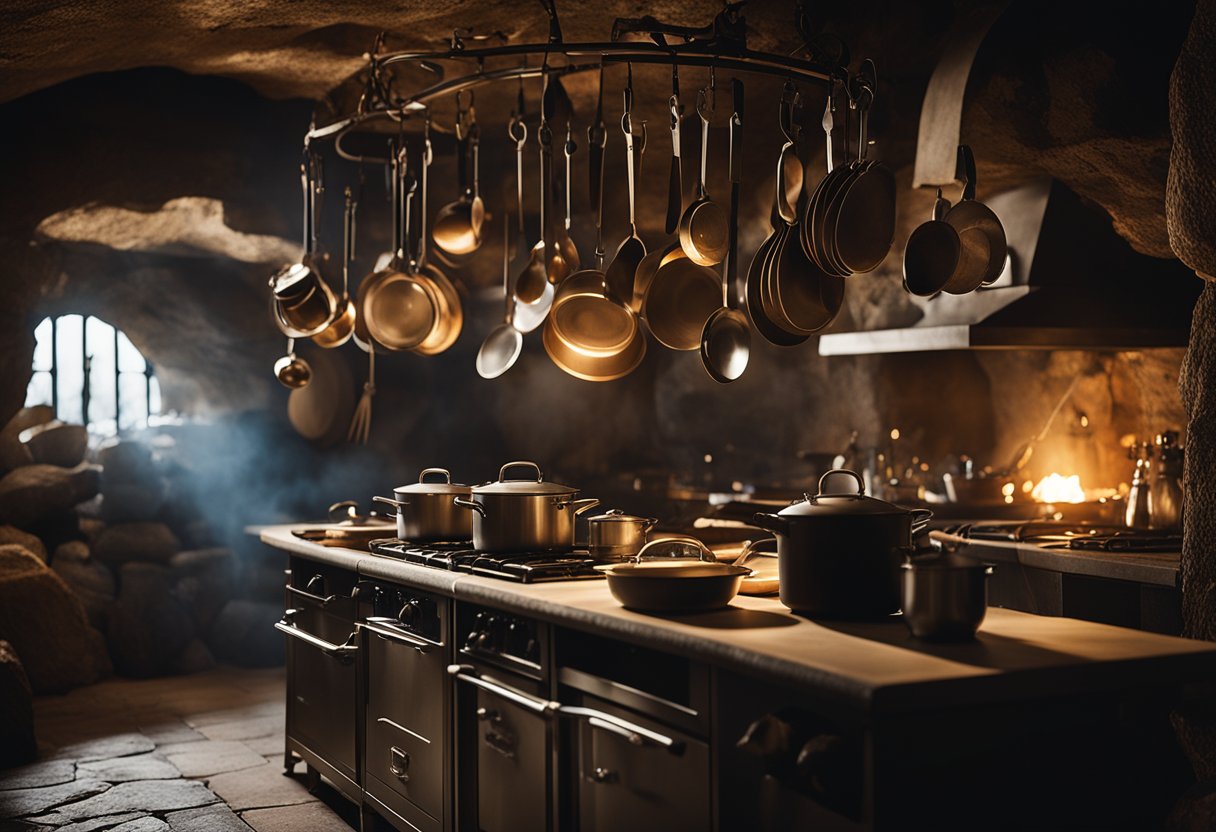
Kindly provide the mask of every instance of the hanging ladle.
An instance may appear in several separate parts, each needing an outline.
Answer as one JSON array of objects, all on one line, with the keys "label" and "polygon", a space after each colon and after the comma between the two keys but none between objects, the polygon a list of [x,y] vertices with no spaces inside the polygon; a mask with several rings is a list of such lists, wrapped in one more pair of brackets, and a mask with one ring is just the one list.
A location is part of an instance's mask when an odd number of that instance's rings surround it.
[{"label": "hanging ladle", "polygon": [[274,369],[275,375],[279,382],[286,387],[293,389],[299,389],[308,385],[311,380],[312,372],[309,363],[295,353],[295,338],[289,338],[287,348],[288,354],[280,358],[275,362]]},{"label": "hanging ladle", "polygon": [[503,247],[503,275],[504,297],[506,306],[504,320],[487,335],[476,357],[476,367],[478,374],[487,379],[491,379],[499,377],[513,366],[521,353],[523,340],[522,334],[513,324],[513,315],[515,304],[510,285],[510,257],[509,234],[510,222],[504,222]]},{"label": "hanging ladle", "polygon": [[[465,108],[462,97],[463,93],[457,93],[457,114],[456,119],[458,188],[461,192],[459,199],[443,207],[437,215],[433,225],[432,238],[438,247],[449,254],[460,255],[471,253],[479,247],[484,216],[484,206],[479,193],[479,135],[471,93],[469,106]],[[468,185],[468,156],[472,156],[473,177],[472,186]]]},{"label": "hanging ladle", "polygon": [[715,107],[715,90],[713,68],[711,68],[710,86],[698,92],[697,110],[701,120],[701,154],[698,184],[698,197],[685,211],[680,221],[679,236],[681,246],[687,257],[696,264],[704,266],[714,266],[721,262],[729,247],[727,217],[722,208],[709,197],[706,188],[710,119]]},{"label": "hanging ladle", "polygon": [[737,230],[741,175],[743,98],[743,84],[739,79],[732,79],[734,110],[730,124],[730,144],[729,167],[731,190],[728,239],[729,243],[723,277],[723,306],[710,315],[703,330],[700,349],[704,366],[711,376],[720,383],[729,383],[741,377],[747,367],[750,355],[751,332],[747,316],[738,308],[737,289],[737,263],[738,259]]},{"label": "hanging ladle", "polygon": [[646,123],[642,122],[640,135],[633,131],[632,110],[633,104],[632,67],[629,63],[626,87],[624,91],[624,109],[621,122],[626,141],[629,218],[630,235],[621,243],[606,271],[608,287],[618,299],[628,302],[632,299],[636,273],[638,266],[647,253],[646,248],[637,233],[636,216],[636,186],[640,171],[640,164],[646,141]]}]

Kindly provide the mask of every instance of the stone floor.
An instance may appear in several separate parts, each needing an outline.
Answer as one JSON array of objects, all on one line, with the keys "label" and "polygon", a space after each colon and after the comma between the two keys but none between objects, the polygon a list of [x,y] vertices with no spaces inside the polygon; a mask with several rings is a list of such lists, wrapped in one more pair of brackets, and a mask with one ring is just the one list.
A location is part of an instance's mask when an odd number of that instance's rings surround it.
[{"label": "stone floor", "polygon": [[284,671],[219,668],[206,673],[153,680],[114,679],[60,696],[36,699],[36,732],[43,752],[37,764],[0,771],[0,832],[53,829],[59,832],[259,832],[348,832],[356,823],[356,811],[325,783],[312,795],[304,786],[303,764],[292,777],[283,776]]}]

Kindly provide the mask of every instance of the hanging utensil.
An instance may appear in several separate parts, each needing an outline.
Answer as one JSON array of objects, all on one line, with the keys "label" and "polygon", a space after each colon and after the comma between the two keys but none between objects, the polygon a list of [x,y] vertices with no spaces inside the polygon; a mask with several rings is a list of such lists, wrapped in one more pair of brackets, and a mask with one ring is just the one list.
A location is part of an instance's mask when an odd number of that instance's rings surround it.
[{"label": "hanging utensil", "polygon": [[440,354],[452,346],[458,338],[463,328],[463,305],[455,286],[444,272],[427,259],[427,236],[429,189],[429,169],[433,160],[433,151],[430,139],[430,120],[428,115],[424,124],[421,166],[421,199],[417,256],[414,271],[420,281],[432,288],[437,301],[435,322],[429,335],[413,350],[419,354],[430,356]]},{"label": "hanging utensil", "polygon": [[701,355],[704,366],[711,376],[720,383],[729,383],[739,378],[746,369],[750,355],[751,335],[747,317],[737,307],[737,231],[742,159],[742,121],[744,105],[743,84],[739,79],[732,79],[734,110],[731,118],[729,168],[731,187],[729,226],[729,244],[723,276],[723,306],[712,314],[706,322],[701,339]]},{"label": "hanging utensil", "polygon": [[312,377],[312,371],[308,362],[296,355],[294,347],[295,339],[289,337],[287,349],[288,354],[278,359],[274,366],[275,375],[279,382],[290,389],[299,389],[308,385]]},{"label": "hanging utensil", "polygon": [[960,241],[960,257],[955,273],[942,289],[948,294],[965,294],[998,279],[1003,271],[1008,251],[1006,235],[1001,221],[989,207],[975,199],[977,178],[974,157],[968,145],[958,145],[958,172],[964,182],[963,198],[946,213],[944,221],[956,230]]},{"label": "hanging utensil", "polygon": [[563,148],[565,160],[564,179],[564,190],[565,208],[563,228],[558,240],[558,247],[569,270],[576,273],[581,267],[581,260],[577,248],[570,235],[570,231],[572,223],[572,157],[578,146],[573,142],[571,125],[568,120],[566,139]]},{"label": "hanging utensil", "polygon": [[301,181],[303,193],[303,254],[299,262],[283,267],[269,278],[272,319],[283,333],[292,338],[306,338],[316,335],[326,329],[338,314],[338,301],[319,270],[320,259],[316,254],[316,233],[318,205],[316,180],[320,173],[320,158],[306,146],[301,164]]},{"label": "hanging utensil", "polygon": [[607,270],[608,286],[616,297],[627,301],[632,298],[636,269],[646,254],[646,249],[637,232],[636,219],[636,191],[637,179],[640,174],[640,164],[646,141],[646,122],[642,121],[639,144],[634,128],[632,114],[633,103],[632,68],[629,63],[626,87],[624,91],[624,109],[621,122],[622,130],[625,134],[630,234],[621,244]]},{"label": "hanging utensil", "polygon": [[347,435],[347,441],[366,445],[370,434],[372,414],[372,402],[376,391],[375,384],[375,349],[367,349],[368,359],[368,376],[363,386],[362,396],[356,406]]},{"label": "hanging utensil", "polygon": [[394,257],[387,268],[373,276],[371,286],[361,293],[361,307],[369,335],[378,343],[390,350],[410,350],[422,343],[434,329],[440,301],[429,281],[420,280],[408,255],[409,227],[409,209],[417,183],[412,177],[407,181],[406,149],[403,144],[394,155]]},{"label": "hanging utensil", "polygon": [[554,214],[552,201],[553,191],[553,168],[552,131],[549,124],[555,111],[555,96],[549,75],[546,71],[542,96],[541,119],[538,131],[540,150],[541,194],[541,228],[546,276],[549,283],[558,285],[570,274],[570,266],[566,261],[555,238],[553,223]]},{"label": "hanging utensil", "polygon": [[776,204],[777,200],[775,195],[770,220],[773,230],[754,254],[745,279],[745,300],[748,314],[756,331],[769,342],[778,346],[795,346],[805,342],[809,336],[790,335],[769,320],[763,308],[761,292],[765,274],[765,267],[772,250],[789,227],[779,217]]},{"label": "hanging utensil", "polygon": [[503,278],[505,309],[504,322],[495,327],[486,337],[476,357],[476,367],[478,374],[487,379],[498,378],[515,364],[522,350],[523,336],[512,323],[515,304],[510,284],[509,215],[504,222],[503,245]]},{"label": "hanging utensil", "polygon": [[[459,198],[441,209],[435,220],[432,235],[437,247],[450,254],[461,255],[470,253],[479,247],[481,239],[481,229],[484,219],[484,207],[479,194],[478,154],[479,136],[475,118],[474,104],[471,92],[469,106],[465,107],[462,92],[458,92],[456,124],[457,152],[456,156]],[[473,185],[468,185],[468,167],[470,154],[473,160]]]},{"label": "hanging utensil", "polygon": [[928,297],[939,293],[954,275],[959,263],[961,249],[959,236],[955,228],[943,220],[950,205],[943,197],[940,187],[936,197],[932,219],[917,227],[910,236],[905,247],[903,266],[903,283],[906,290],[913,295]]},{"label": "hanging utensil", "polygon": [[680,130],[682,114],[682,106],[679,99],[679,86],[678,65],[673,63],[672,70],[672,94],[668,102],[672,140],[672,158],[669,176],[668,203],[665,227],[666,234],[672,235],[677,232],[683,208],[682,201],[682,183]]},{"label": "hanging utensil", "polygon": [[708,141],[710,121],[715,105],[714,76],[712,66],[710,86],[698,91],[697,110],[701,120],[701,154],[697,198],[684,212],[679,225],[679,239],[686,256],[695,264],[703,266],[714,266],[721,262],[729,245],[727,217],[721,206],[711,199],[706,188],[708,157]]},{"label": "hanging utensil", "polygon": [[524,174],[523,156],[528,133],[525,117],[525,99],[521,80],[518,93],[516,109],[508,126],[508,134],[516,146],[516,214],[518,218],[518,231],[516,253],[526,252],[524,265],[517,273],[514,290],[513,326],[523,333],[531,332],[543,322],[551,306],[555,290],[546,275],[544,241],[540,241],[534,246],[528,247],[523,204]]},{"label": "hanging utensil", "polygon": [[353,336],[356,313],[354,301],[350,298],[349,287],[349,269],[354,256],[357,201],[353,197],[351,189],[346,187],[344,194],[342,288],[338,304],[339,313],[327,328],[313,337],[313,342],[324,348],[336,348],[346,343]]},{"label": "hanging utensil", "polygon": [[786,223],[794,223],[798,218],[798,207],[804,183],[804,169],[797,152],[797,113],[801,105],[801,100],[797,90],[792,83],[786,82],[779,110],[779,125],[785,140],[777,162],[778,202],[778,213]]},{"label": "hanging utensil", "polygon": [[846,278],[849,272],[841,270],[829,260],[825,247],[824,225],[827,208],[837,192],[853,171],[852,165],[836,166],[834,162],[832,132],[834,127],[832,91],[830,89],[821,124],[824,132],[825,142],[825,155],[827,171],[800,212],[799,241],[806,255],[824,272]]}]

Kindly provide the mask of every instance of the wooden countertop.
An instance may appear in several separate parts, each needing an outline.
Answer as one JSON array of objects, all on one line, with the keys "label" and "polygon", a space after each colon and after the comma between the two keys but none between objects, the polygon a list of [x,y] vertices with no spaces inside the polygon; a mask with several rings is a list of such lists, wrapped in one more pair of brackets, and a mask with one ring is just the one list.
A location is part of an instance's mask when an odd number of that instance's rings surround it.
[{"label": "wooden countertop", "polygon": [[266,544],[321,562],[345,566],[367,576],[407,584],[567,626],[699,659],[720,666],[799,686],[821,705],[869,714],[910,711],[1039,697],[1106,691],[1149,685],[1158,687],[1216,677],[1216,643],[1189,640],[1067,618],[1042,616],[991,607],[976,640],[970,644],[930,645],[913,639],[898,616],[880,622],[821,622],[794,615],[774,597],[738,596],[727,609],[702,614],[663,616],[627,611],[614,600],[602,579],[524,585],[488,577],[446,572],[373,554],[318,545],[293,537],[288,526],[265,527],[259,536]]}]

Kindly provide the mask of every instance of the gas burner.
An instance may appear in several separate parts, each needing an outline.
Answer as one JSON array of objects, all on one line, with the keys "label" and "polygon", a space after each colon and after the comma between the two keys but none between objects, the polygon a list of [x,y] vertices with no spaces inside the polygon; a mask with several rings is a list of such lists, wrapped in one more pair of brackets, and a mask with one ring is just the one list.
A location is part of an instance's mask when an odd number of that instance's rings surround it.
[{"label": "gas burner", "polygon": [[533,553],[483,553],[471,548],[468,542],[415,544],[397,539],[373,541],[371,548],[374,553],[433,568],[469,573],[524,583],[534,583],[547,581],[602,578],[604,574],[594,569],[595,563],[585,550]]}]

